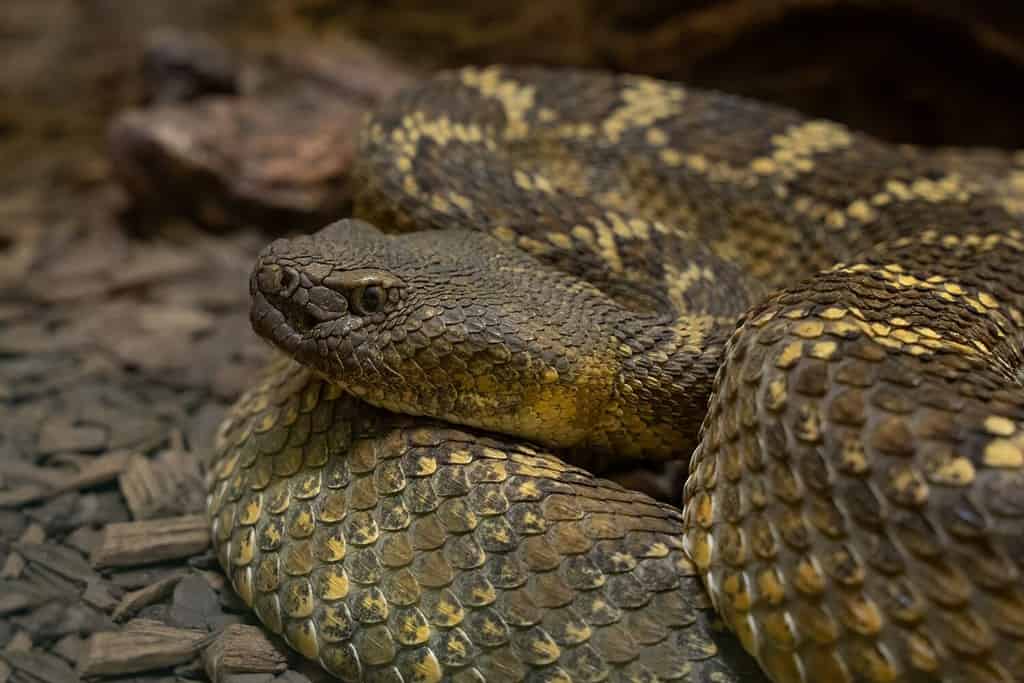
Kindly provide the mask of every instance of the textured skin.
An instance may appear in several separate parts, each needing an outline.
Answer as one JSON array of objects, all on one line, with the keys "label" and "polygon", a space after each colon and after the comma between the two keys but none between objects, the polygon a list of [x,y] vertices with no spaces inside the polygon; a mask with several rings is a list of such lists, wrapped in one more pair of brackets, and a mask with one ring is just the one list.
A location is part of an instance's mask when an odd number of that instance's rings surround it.
[{"label": "textured skin", "polygon": [[[713,628],[694,574],[700,576],[719,615],[774,681],[1024,681],[1024,236],[1020,229],[1024,175],[1009,159],[898,148],[773,107],[647,79],[594,73],[489,69],[447,73],[401,94],[366,123],[356,212],[396,237],[351,220],[266,248],[253,272],[253,326],[290,356],[240,402],[222,428],[210,481],[214,537],[231,580],[268,626],[342,678],[379,680],[758,680],[750,662]],[[514,439],[526,438],[565,454],[691,459],[682,513],[598,480]],[[490,438],[434,419],[510,435]]]}]

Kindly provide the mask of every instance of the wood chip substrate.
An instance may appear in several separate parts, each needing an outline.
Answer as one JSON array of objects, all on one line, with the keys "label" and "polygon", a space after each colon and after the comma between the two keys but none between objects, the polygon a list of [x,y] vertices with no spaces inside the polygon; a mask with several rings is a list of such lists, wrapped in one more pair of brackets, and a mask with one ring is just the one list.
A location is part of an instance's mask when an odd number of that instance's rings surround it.
[{"label": "wood chip substrate", "polygon": [[[255,49],[239,57],[206,33],[138,28],[170,22],[204,28],[229,18],[228,3],[211,0],[182,11],[172,2],[145,3],[148,10],[88,10],[83,3],[13,0],[0,9],[0,31],[28,37],[10,55],[0,49],[1,100],[24,102],[25,111],[0,112],[0,368],[0,683],[70,683],[82,681],[306,683],[327,678],[263,629],[234,594],[210,551],[203,479],[204,456],[224,411],[268,357],[269,350],[252,334],[247,320],[248,276],[256,251],[276,235],[315,227],[344,210],[343,182],[356,123],[365,109],[412,76],[354,43],[323,54],[299,42],[272,53]],[[37,71],[35,78],[6,73],[17,64]],[[122,45],[121,35],[139,36],[138,45]]]}]

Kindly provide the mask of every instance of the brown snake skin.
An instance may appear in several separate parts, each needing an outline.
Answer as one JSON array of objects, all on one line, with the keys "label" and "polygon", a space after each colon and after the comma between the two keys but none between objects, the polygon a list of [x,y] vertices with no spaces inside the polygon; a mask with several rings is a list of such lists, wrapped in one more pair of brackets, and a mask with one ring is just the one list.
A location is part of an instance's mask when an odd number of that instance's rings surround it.
[{"label": "brown snake skin", "polygon": [[[497,67],[444,73],[395,97],[366,123],[360,152],[357,215],[373,222],[341,221],[312,236],[277,241],[262,252],[251,279],[253,328],[287,354],[238,403],[221,428],[210,474],[209,512],[220,559],[238,593],[270,628],[342,680],[393,681],[863,681],[1024,682],[1024,231],[1024,159],[897,147],[775,107],[639,77]],[[682,511],[601,480],[558,459],[576,454],[691,459]]]}]

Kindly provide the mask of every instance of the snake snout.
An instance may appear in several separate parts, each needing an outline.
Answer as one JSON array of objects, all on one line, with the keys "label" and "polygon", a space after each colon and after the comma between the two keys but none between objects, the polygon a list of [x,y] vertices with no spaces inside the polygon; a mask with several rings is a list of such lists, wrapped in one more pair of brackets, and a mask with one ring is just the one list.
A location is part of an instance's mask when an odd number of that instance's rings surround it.
[{"label": "snake snout", "polygon": [[343,294],[317,284],[299,268],[292,265],[260,259],[250,278],[250,289],[253,299],[252,318],[258,332],[270,336],[273,341],[285,342],[297,335],[307,335],[319,324],[339,318],[348,311],[348,303]]}]

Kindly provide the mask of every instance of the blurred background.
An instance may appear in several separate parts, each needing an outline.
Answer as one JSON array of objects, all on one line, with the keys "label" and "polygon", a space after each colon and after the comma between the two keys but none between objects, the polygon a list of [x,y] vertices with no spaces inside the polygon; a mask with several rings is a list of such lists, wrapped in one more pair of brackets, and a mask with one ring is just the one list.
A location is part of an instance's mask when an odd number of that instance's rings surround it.
[{"label": "blurred background", "polygon": [[[345,180],[360,115],[398,88],[439,67],[498,62],[583,66],[642,73],[763,99],[843,122],[890,141],[934,146],[968,145],[1011,150],[1024,145],[1024,6],[1020,2],[932,0],[529,0],[483,3],[466,0],[189,0],[4,0],[0,5],[0,682],[136,676],[135,680],[202,680],[216,676],[217,662],[182,644],[200,634],[252,623],[222,580],[205,541],[201,460],[214,428],[269,354],[247,327],[247,276],[255,252],[274,235],[315,228],[346,212]],[[112,526],[170,518],[180,531],[149,556],[118,553],[105,532]],[[675,502],[683,479],[677,470],[618,473],[619,481]],[[302,681],[318,675],[278,652],[265,680]],[[142,636],[121,624],[139,616],[156,620],[145,636],[160,657],[134,656]],[[979,163],[1000,151],[978,151]]]}]

